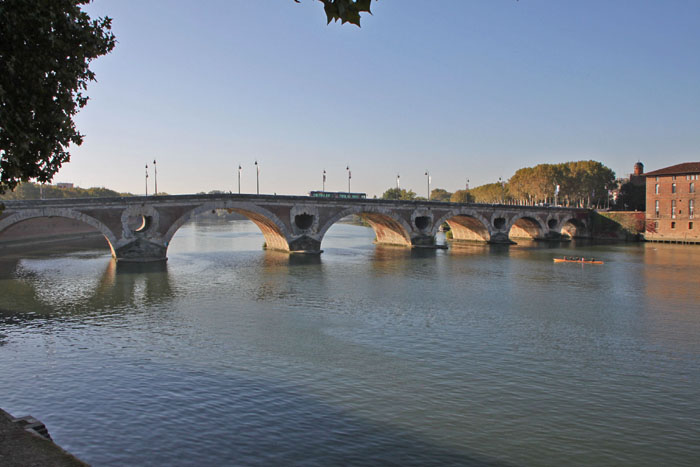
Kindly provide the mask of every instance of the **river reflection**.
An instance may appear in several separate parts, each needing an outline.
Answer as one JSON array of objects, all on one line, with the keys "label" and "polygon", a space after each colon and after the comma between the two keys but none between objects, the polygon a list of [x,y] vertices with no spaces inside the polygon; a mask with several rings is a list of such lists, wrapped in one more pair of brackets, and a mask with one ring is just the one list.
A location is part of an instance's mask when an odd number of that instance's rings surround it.
[{"label": "river reflection", "polygon": [[101,252],[93,254],[76,254],[59,258],[49,258],[15,259],[5,262],[0,280],[0,294],[11,299],[3,301],[1,310],[3,314],[17,316],[27,315],[35,318],[40,316],[67,317],[89,314],[98,314],[106,310],[129,310],[138,304],[149,305],[158,304],[174,298],[167,271],[167,263],[135,264],[119,264]]},{"label": "river reflection", "polygon": [[[196,465],[694,465],[700,454],[696,406],[700,396],[700,324],[698,247],[663,245],[520,242],[516,245],[451,244],[449,250],[412,250],[374,245],[371,229],[341,224],[329,230],[320,256],[299,256],[261,250],[263,237],[253,224],[236,221],[222,224],[194,223],[183,226],[171,243],[168,262],[157,265],[118,265],[103,251],[52,254],[0,260],[0,366],[4,410],[40,417],[60,444],[93,465]],[[594,256],[605,260],[605,265],[555,264],[551,258],[565,255]]]}]

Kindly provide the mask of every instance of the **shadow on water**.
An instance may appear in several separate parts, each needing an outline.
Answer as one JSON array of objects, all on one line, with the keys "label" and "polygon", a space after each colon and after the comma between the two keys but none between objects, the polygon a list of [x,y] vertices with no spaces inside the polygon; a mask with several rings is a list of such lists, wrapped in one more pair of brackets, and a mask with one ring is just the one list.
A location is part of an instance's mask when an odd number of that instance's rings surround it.
[{"label": "shadow on water", "polygon": [[156,261],[152,262],[146,262],[142,263],[138,262],[114,262],[116,265],[116,274],[133,274],[156,273],[167,273],[168,269],[168,265],[167,261]]},{"label": "shadow on water", "polygon": [[[92,464],[134,465],[146,460],[155,465],[190,465],[194,462],[209,465],[302,465],[315,466],[338,465],[366,466],[381,465],[412,466],[507,466],[504,462],[465,452],[467,447],[453,448],[423,438],[421,424],[429,421],[415,420],[415,426],[408,428],[369,420],[306,394],[303,388],[263,378],[229,375],[223,378],[215,373],[160,368],[127,364],[119,374],[119,384],[111,375],[90,389],[92,395],[81,408],[82,412],[96,414],[81,424],[57,423],[65,430],[54,435],[58,442],[63,438],[71,440],[65,447]],[[160,412],[124,417],[119,416],[129,408],[119,402],[105,408],[104,401],[129,401],[139,403],[150,394],[158,394]],[[187,398],[189,406],[198,407],[198,411],[183,411],[181,398]],[[95,433],[99,433],[99,451],[93,448]]]},{"label": "shadow on water", "polygon": [[322,263],[321,254],[288,254],[288,261],[289,266],[296,266],[317,265]]}]

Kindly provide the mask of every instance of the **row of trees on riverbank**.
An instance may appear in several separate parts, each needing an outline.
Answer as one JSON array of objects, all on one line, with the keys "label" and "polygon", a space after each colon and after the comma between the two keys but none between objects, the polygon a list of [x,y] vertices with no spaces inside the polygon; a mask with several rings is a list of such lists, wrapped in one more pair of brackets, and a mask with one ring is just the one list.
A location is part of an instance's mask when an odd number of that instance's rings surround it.
[{"label": "row of trees on riverbank", "polygon": [[72,198],[114,197],[125,196],[134,196],[129,193],[121,193],[102,187],[85,188],[73,187],[59,187],[52,185],[43,185],[35,183],[22,183],[17,186],[14,191],[8,191],[0,196],[0,200],[28,200],[49,199]]},{"label": "row of trees on riverbank", "polygon": [[[432,189],[429,200],[454,202],[499,203],[529,205],[544,203],[555,203],[568,206],[587,206],[604,207],[609,201],[609,190],[615,189],[615,173],[610,169],[598,161],[589,160],[552,164],[540,164],[534,167],[521,168],[506,182],[498,182],[486,184],[467,190],[459,190],[453,193],[441,188]],[[418,197],[412,190],[392,188],[382,194],[382,199],[426,199]]]}]

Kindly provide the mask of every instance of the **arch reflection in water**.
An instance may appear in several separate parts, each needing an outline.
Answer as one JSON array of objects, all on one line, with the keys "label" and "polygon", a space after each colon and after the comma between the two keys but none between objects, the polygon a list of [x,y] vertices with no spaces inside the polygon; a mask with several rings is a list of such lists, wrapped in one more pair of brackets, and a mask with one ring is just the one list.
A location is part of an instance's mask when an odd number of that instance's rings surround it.
[{"label": "arch reflection in water", "polygon": [[108,309],[137,310],[137,304],[152,305],[172,299],[173,293],[168,274],[167,263],[118,264],[111,257],[101,254],[75,254],[59,258],[25,259],[14,262],[14,268],[11,272],[7,262],[3,270],[17,280],[0,280],[0,294],[3,298],[3,313],[17,317],[27,316],[31,317],[72,318],[99,313]]}]

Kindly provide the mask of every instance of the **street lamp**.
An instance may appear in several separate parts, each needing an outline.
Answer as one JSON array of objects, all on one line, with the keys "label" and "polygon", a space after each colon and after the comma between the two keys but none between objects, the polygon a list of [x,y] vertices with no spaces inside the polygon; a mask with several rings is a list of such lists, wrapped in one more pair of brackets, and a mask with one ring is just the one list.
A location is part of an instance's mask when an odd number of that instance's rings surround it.
[{"label": "street lamp", "polygon": [[326,175],[326,171],[324,168],[322,175],[322,191],[325,191]]},{"label": "street lamp", "polygon": [[428,194],[427,198],[429,202],[430,199],[430,188],[431,178],[430,174],[428,170],[426,170],[425,174],[427,178],[427,184]]},{"label": "street lamp", "polygon": [[349,166],[349,164],[346,168],[348,175],[348,193],[352,192],[351,191],[351,172]]},{"label": "street lamp", "polygon": [[466,182],[466,189],[468,192],[469,188],[469,181],[470,181],[467,177]]},{"label": "street lamp", "polygon": [[502,177],[499,177],[498,182],[502,189],[500,191],[500,204],[503,204],[504,200],[504,196],[503,198],[504,192],[503,194],[504,188],[504,182],[502,181]]},{"label": "street lamp", "polygon": [[154,195],[156,195],[158,194],[157,183],[157,170],[156,161],[154,158],[153,162],[154,172],[154,176],[155,190]]},{"label": "street lamp", "polygon": [[241,177],[242,167],[239,163],[238,170],[238,194],[241,194]]},{"label": "street lamp", "polygon": [[257,160],[256,160],[254,164],[256,167],[256,194],[260,195],[259,194],[259,179],[260,167]]},{"label": "street lamp", "polygon": [[400,174],[397,174],[396,183],[397,185],[397,189],[400,190]]},{"label": "street lamp", "polygon": [[146,163],[145,168],[145,196],[148,196],[148,176],[149,178],[148,171],[148,166]]}]

